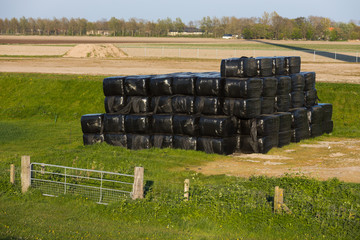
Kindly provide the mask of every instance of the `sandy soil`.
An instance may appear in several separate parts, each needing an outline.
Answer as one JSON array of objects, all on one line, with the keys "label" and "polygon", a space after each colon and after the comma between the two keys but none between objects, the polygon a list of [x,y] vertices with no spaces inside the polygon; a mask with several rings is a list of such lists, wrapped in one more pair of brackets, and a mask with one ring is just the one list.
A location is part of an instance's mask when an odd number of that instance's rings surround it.
[{"label": "sandy soil", "polygon": [[63,57],[82,58],[120,58],[128,56],[120,49],[116,47],[112,44],[78,44],[65,53]]}]

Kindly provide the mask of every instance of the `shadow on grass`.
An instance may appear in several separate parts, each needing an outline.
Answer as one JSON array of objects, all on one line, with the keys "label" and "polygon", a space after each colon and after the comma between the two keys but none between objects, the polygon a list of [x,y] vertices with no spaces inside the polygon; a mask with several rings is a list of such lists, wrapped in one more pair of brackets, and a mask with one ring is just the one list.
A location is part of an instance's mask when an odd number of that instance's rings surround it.
[{"label": "shadow on grass", "polygon": [[335,52],[321,51],[319,51],[312,49],[300,47],[297,47],[289,45],[274,43],[258,40],[251,40],[253,41],[261,43],[279,47],[286,48],[293,50],[300,51],[307,53],[315,53],[316,55],[332,59],[334,59],[346,62],[354,63],[359,61],[357,56],[353,56],[344,54],[340,54]]}]

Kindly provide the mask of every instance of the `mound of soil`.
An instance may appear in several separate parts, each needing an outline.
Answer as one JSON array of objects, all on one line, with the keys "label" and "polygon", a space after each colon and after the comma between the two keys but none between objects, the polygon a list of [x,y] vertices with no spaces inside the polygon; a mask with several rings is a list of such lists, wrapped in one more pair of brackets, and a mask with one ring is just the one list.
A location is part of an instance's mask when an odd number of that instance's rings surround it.
[{"label": "mound of soil", "polygon": [[64,57],[85,58],[120,58],[128,56],[123,52],[123,51],[112,44],[79,44],[74,47],[67,52],[64,56]]}]

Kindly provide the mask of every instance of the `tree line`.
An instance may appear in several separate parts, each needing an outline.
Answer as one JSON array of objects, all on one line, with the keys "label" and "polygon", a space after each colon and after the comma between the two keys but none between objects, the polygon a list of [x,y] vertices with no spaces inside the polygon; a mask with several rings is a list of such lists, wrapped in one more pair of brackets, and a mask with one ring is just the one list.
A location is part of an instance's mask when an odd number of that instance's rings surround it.
[{"label": "tree line", "polygon": [[113,17],[109,20],[104,19],[93,22],[83,18],[73,18],[69,19],[64,17],[60,19],[56,18],[51,19],[41,18],[18,18],[4,19],[0,18],[0,34],[5,35],[68,35],[72,36],[93,35],[128,36],[140,36],[157,37],[168,36],[170,32],[174,32],[178,34],[197,32],[196,36],[218,38],[226,34],[233,34],[245,39],[277,39],[332,40],[349,40],[360,39],[360,29],[359,22],[352,21],[348,23],[331,21],[329,18],[316,16],[302,17],[291,19],[282,17],[275,12],[270,13],[266,12],[260,17],[245,18],[229,17],[224,17],[220,18],[208,16],[196,21],[191,21],[186,24],[179,18],[174,19],[168,18],[151,21],[135,18],[131,18],[127,20],[120,18]]}]

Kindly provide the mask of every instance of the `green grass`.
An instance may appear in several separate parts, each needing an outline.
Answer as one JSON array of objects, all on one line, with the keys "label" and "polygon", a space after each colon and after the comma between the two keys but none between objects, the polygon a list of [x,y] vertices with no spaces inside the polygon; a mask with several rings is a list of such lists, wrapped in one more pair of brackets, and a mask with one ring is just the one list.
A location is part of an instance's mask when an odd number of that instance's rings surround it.
[{"label": "green grass", "polygon": [[[360,234],[360,185],[340,182],[336,179],[320,181],[299,176],[288,176],[280,178],[256,177],[245,179],[223,175],[213,176],[205,176],[186,169],[192,166],[198,166],[205,162],[229,157],[199,152],[169,149],[155,149],[134,151],[103,144],[83,146],[80,122],[80,116],[87,113],[103,112],[102,76],[31,74],[0,73],[0,239],[263,239],[356,239]],[[30,155],[33,162],[40,162],[126,173],[132,173],[135,166],[143,166],[145,170],[145,180],[148,185],[146,196],[144,200],[133,201],[125,199],[107,206],[99,205],[80,196],[63,195],[56,198],[46,197],[34,189],[24,195],[20,192],[20,159],[21,155]],[[334,137],[360,137],[359,124],[359,85],[318,83],[317,87],[321,101],[334,103]],[[293,214],[273,214],[272,209],[272,196],[277,185],[285,189],[285,202]],[[186,177],[191,180],[191,197],[189,203],[182,200],[183,182]],[[9,185],[9,166],[12,162],[16,165],[16,186]]]}]

